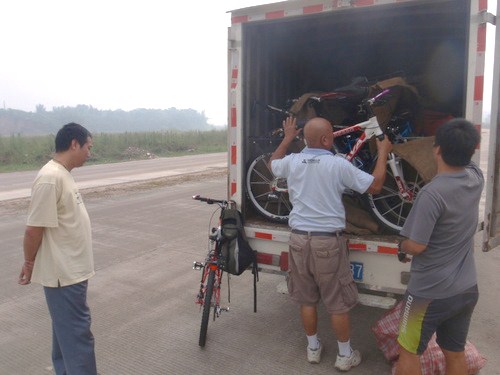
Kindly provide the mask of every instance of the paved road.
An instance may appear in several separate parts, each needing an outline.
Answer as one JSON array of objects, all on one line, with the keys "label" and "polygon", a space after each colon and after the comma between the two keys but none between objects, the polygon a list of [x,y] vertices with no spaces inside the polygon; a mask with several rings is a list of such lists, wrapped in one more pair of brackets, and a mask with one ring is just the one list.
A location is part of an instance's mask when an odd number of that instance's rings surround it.
[{"label": "paved road", "polygon": [[[125,162],[109,164],[83,166],[72,171],[80,189],[139,181],[171,176],[175,176],[209,170],[212,168],[222,168],[227,166],[227,153],[215,153],[213,154],[193,155],[189,156],[165,158],[158,158],[147,160]],[[31,185],[38,171],[25,171],[27,172],[0,173],[0,201],[4,200],[28,197],[30,194]]]},{"label": "paved road", "polygon": [[[278,293],[276,287],[281,277],[262,273],[258,285],[258,314],[252,312],[252,281],[250,272],[231,279],[231,311],[209,325],[207,346],[203,351],[197,344],[201,314],[193,302],[200,275],[191,269],[192,260],[202,260],[206,246],[207,222],[214,208],[189,199],[198,192],[215,197],[224,197],[226,186],[223,178],[214,177],[206,180],[191,180],[176,186],[168,186],[151,190],[130,192],[123,191],[111,197],[84,198],[93,223],[94,249],[97,274],[89,283],[89,301],[93,314],[93,329],[96,339],[99,370],[104,375],[146,375],[223,373],[228,374],[332,374],[336,342],[330,332],[325,311],[320,309],[320,334],[327,351],[321,364],[313,366],[305,362],[305,345],[296,308],[286,296]],[[25,217],[25,206],[4,202],[0,207],[0,286],[0,375],[50,375],[50,324],[42,290],[38,285],[18,286],[16,280],[22,260],[21,246]],[[500,251],[486,254],[477,251],[477,260],[480,276],[481,298],[471,326],[470,339],[489,360],[483,375],[500,374],[498,308]],[[381,309],[359,306],[353,310],[353,344],[363,352],[365,362],[351,374],[390,374],[390,368],[377,348],[370,328],[383,313]]]},{"label": "paved road", "polygon": [[[297,309],[286,297],[275,290],[282,278],[276,275],[262,274],[258,285],[259,305],[257,315],[252,312],[252,280],[250,272],[231,279],[231,311],[209,325],[207,347],[202,350],[197,344],[201,315],[193,302],[200,275],[191,269],[192,260],[202,260],[206,248],[207,222],[214,208],[189,199],[198,192],[213,197],[225,197],[226,183],[222,175],[200,178],[194,177],[179,184],[136,191],[119,190],[110,196],[84,195],[93,226],[94,246],[97,275],[89,283],[89,301],[93,314],[93,329],[96,339],[98,367],[102,375],[144,375],[225,373],[230,374],[332,374],[335,355],[336,339],[331,335],[324,309],[320,309],[320,332],[326,351],[321,365],[309,365],[305,359],[305,342],[300,325]],[[50,322],[41,288],[37,285],[19,286],[16,281],[22,259],[21,245],[25,220],[26,200],[0,202],[0,348],[0,375],[51,375],[50,348]],[[500,327],[498,317],[500,288],[498,278],[500,267],[500,250],[485,254],[477,248],[476,256],[481,296],[473,318],[469,338],[489,361],[481,374],[486,375],[500,375]],[[364,360],[360,367],[352,370],[352,374],[390,374],[390,368],[377,348],[370,328],[383,313],[381,309],[359,306],[353,310],[353,344],[363,352]]]}]

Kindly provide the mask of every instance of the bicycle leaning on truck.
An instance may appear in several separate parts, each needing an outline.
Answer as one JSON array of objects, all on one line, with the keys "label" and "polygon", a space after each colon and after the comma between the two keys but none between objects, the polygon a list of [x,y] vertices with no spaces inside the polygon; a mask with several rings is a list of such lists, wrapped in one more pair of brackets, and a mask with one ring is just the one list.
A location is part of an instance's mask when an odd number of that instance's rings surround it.
[{"label": "bicycle leaning on truck", "polygon": [[202,316],[199,339],[199,346],[204,347],[206,342],[207,332],[211,310],[213,310],[213,320],[220,315],[222,311],[229,311],[229,307],[221,307],[220,302],[222,277],[224,272],[224,259],[222,255],[222,244],[224,240],[222,226],[222,217],[225,209],[229,207],[233,202],[225,200],[218,200],[210,198],[201,197],[200,195],[194,195],[193,199],[210,204],[216,204],[220,207],[216,211],[220,211],[218,226],[211,228],[209,235],[208,253],[204,262],[199,262],[195,261],[192,268],[196,270],[201,270],[201,278],[199,290],[195,301],[200,307],[202,311]]}]

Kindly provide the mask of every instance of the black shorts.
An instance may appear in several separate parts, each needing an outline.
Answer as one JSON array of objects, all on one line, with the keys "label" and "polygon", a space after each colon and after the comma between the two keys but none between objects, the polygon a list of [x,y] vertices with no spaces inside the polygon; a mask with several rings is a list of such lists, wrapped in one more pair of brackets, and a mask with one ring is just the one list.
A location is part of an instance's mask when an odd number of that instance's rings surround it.
[{"label": "black shorts", "polygon": [[475,306],[478,300],[479,295],[477,285],[476,285],[459,294],[445,299],[428,299],[422,298],[412,295],[407,292],[403,301],[403,308],[401,314],[398,341],[399,344],[410,353],[421,355],[427,347],[429,341],[434,333],[436,333],[436,342],[443,349],[454,352],[460,352],[464,351],[471,318]]}]

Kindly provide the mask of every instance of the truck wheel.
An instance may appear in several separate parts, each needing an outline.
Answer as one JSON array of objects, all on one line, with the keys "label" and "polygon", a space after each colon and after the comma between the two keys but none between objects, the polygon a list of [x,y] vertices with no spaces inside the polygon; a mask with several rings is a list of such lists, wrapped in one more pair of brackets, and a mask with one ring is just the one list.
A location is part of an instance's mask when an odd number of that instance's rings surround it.
[{"label": "truck wheel", "polygon": [[[417,171],[406,161],[396,155],[396,163],[399,163],[405,182],[409,189],[412,195],[411,199],[406,199],[401,196],[396,180],[390,168],[387,168],[386,177],[382,190],[378,195],[366,194],[366,200],[368,204],[368,208],[382,227],[391,233],[398,234],[402,228],[408,216],[417,195],[425,183],[423,179]],[[377,164],[375,159],[373,165]]]},{"label": "truck wheel", "polygon": [[249,167],[246,178],[246,185],[247,193],[253,205],[261,215],[273,221],[282,223],[287,222],[292,206],[289,200],[288,192],[286,183],[286,179],[279,179],[274,176],[267,164],[272,154],[268,153],[259,156],[253,161]]}]

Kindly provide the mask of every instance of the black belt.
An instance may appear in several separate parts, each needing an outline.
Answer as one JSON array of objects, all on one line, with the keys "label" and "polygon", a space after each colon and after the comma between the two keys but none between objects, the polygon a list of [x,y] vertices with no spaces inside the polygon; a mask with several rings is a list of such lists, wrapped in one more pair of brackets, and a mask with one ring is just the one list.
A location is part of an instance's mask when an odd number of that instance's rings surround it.
[{"label": "black belt", "polygon": [[312,236],[321,236],[338,237],[342,236],[342,230],[337,231],[333,232],[312,231],[305,231],[296,229],[292,229],[291,232],[295,234],[305,235]]}]

